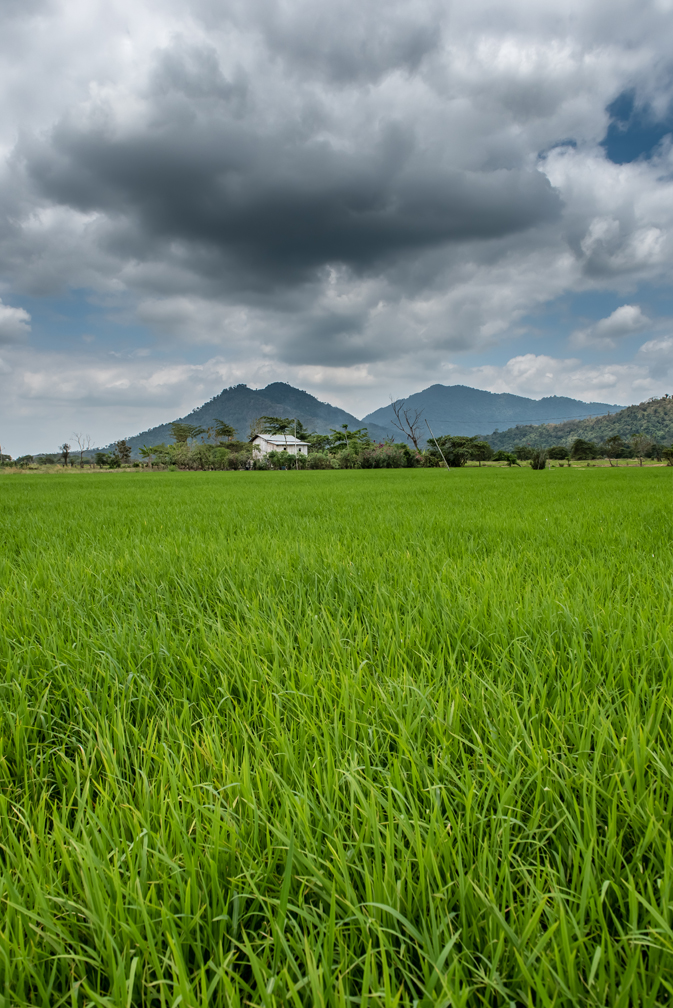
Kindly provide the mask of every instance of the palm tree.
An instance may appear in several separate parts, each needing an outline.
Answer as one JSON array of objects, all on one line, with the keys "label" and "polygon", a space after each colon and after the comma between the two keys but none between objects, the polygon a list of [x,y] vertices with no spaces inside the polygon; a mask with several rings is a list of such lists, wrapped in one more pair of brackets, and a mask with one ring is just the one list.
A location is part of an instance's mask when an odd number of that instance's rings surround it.
[{"label": "palm tree", "polygon": [[275,435],[284,435],[285,439],[285,450],[287,450],[287,435],[295,423],[295,420],[288,418],[283,418],[264,416],[260,418],[264,422],[263,433]]},{"label": "palm tree", "polygon": [[155,447],[149,447],[144,445],[138,450],[142,458],[148,460],[148,464],[150,471],[152,468],[152,462],[154,457],[155,451]]}]

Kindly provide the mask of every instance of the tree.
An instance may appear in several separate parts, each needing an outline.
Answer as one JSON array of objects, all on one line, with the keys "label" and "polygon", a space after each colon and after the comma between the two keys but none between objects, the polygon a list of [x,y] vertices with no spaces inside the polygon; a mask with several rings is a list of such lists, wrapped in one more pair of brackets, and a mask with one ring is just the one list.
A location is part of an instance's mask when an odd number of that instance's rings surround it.
[{"label": "tree", "polygon": [[139,450],[139,454],[143,459],[147,460],[148,466],[151,471],[152,467],[152,464],[156,450],[155,447],[143,445]]},{"label": "tree", "polygon": [[191,439],[195,438],[204,433],[206,433],[206,429],[202,426],[183,423],[178,422],[170,423],[171,433],[176,443],[186,443]]},{"label": "tree", "polygon": [[652,440],[642,433],[639,433],[632,436],[631,441],[631,447],[641,467],[643,466],[643,458],[647,450],[652,444]]},{"label": "tree", "polygon": [[529,445],[518,445],[513,448],[514,453],[519,461],[527,461],[531,460],[538,449],[534,449]]},{"label": "tree", "polygon": [[321,453],[325,452],[331,445],[331,439],[329,435],[313,433],[303,439],[307,440],[310,446],[310,450]]},{"label": "tree", "polygon": [[287,435],[294,427],[295,420],[291,418],[284,418],[268,416],[262,416],[261,419],[264,425],[262,433],[273,435]]},{"label": "tree", "polygon": [[431,455],[436,455],[440,449],[446,460],[449,467],[454,468],[464,466],[468,459],[472,457],[472,452],[478,442],[476,437],[443,435],[435,439],[435,446],[429,449]]},{"label": "tree", "polygon": [[666,462],[667,466],[673,466],[673,445],[672,447],[664,448],[662,451],[662,457]]},{"label": "tree", "polygon": [[624,457],[627,447],[621,436],[617,434],[609,437],[604,441],[602,446],[605,457],[608,461],[610,466],[617,465],[616,459],[620,457]]},{"label": "tree", "polygon": [[63,460],[64,467],[67,467],[71,448],[70,444],[64,442],[59,448],[60,453]]},{"label": "tree", "polygon": [[33,455],[25,455],[18,457],[15,461],[15,465],[21,468],[27,468],[34,460]]},{"label": "tree", "polygon": [[167,465],[171,463],[171,451],[176,446],[172,445],[167,446],[165,443],[161,443],[152,447],[157,463],[160,464]]},{"label": "tree", "polygon": [[475,441],[470,449],[470,458],[477,461],[480,468],[482,461],[486,461],[491,459],[493,455],[493,450],[488,442],[482,441]]},{"label": "tree", "polygon": [[129,464],[131,460],[131,447],[126,440],[118,440],[115,444],[115,452],[121,465]]},{"label": "tree", "polygon": [[310,443],[309,440],[315,433],[310,432],[305,428],[300,420],[296,418],[295,423],[295,435],[299,440],[306,441]]},{"label": "tree", "polygon": [[570,454],[568,448],[564,446],[554,446],[548,450],[548,456],[550,460],[558,460],[560,461],[568,459]]},{"label": "tree", "polygon": [[598,449],[595,443],[585,440],[581,438],[577,438],[573,443],[570,450],[570,457],[575,460],[587,460],[596,458],[599,453]]},{"label": "tree", "polygon": [[395,418],[391,422],[408,440],[412,442],[417,452],[420,452],[419,441],[421,437],[421,419],[424,411],[405,409],[406,400],[400,400],[394,401],[391,397],[391,405]]},{"label": "tree", "polygon": [[530,461],[531,468],[535,470],[542,470],[546,468],[547,457],[547,451],[543,449],[537,449],[533,451]]},{"label": "tree", "polygon": [[372,444],[367,428],[361,428],[350,431],[348,424],[342,424],[340,429],[330,429],[333,450],[338,450],[346,448],[354,448],[356,449],[366,447]]},{"label": "tree", "polygon": [[249,441],[253,441],[257,436],[262,434],[264,430],[264,418],[259,417],[251,422],[249,430]]},{"label": "tree", "polygon": [[237,432],[232,426],[224,421],[215,418],[214,425],[215,423],[215,438],[218,440],[222,438],[225,438],[230,441],[234,438]]},{"label": "tree", "polygon": [[73,435],[78,445],[80,456],[80,468],[83,468],[83,453],[91,448],[91,437],[87,434],[74,433]]}]

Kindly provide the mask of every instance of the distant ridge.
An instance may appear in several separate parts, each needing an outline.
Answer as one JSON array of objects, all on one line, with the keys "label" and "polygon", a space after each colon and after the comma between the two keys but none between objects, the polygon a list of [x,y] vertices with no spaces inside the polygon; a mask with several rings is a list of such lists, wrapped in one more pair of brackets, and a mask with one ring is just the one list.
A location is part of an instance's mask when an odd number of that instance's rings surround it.
[{"label": "distant ridge", "polygon": [[[621,405],[598,402],[586,402],[566,397],[550,396],[537,400],[508,393],[493,393],[461,385],[448,386],[436,384],[406,398],[404,407],[413,410],[423,411],[422,421],[427,420],[435,434],[474,435],[511,427],[517,424],[537,424],[582,418],[591,415],[601,415],[624,409]],[[362,423],[378,425],[397,438],[399,433],[391,422],[394,417],[392,406],[387,404],[364,417]],[[428,435],[423,422],[424,436]]]},{"label": "distant ridge", "polygon": [[629,406],[614,414],[552,424],[528,425],[519,425],[506,430],[483,435],[495,450],[509,450],[518,445],[528,445],[532,447],[550,447],[558,445],[569,447],[577,437],[599,444],[609,437],[619,435],[626,441],[637,434],[643,434],[655,443],[669,445],[673,442],[673,397],[668,395],[658,398],[653,398],[638,404]]},{"label": "distant ridge", "polygon": [[[449,386],[436,384],[405,399],[406,408],[422,411],[422,441],[426,440],[428,433],[423,421],[427,419],[435,435],[458,434],[487,436],[490,443],[500,446],[498,429],[517,429],[518,444],[524,436],[523,427],[574,420],[623,410],[616,404],[581,401],[566,397],[549,396],[536,400],[507,393],[493,393],[461,385]],[[345,423],[354,429],[364,425],[375,442],[390,438],[396,441],[404,440],[403,435],[390,421],[394,416],[391,404],[381,407],[360,420],[353,415],[287,383],[274,382],[261,389],[253,389],[241,384],[227,388],[201,406],[174,421],[210,426],[216,418],[223,420],[236,428],[240,439],[247,439],[251,423],[261,415],[296,417],[306,428],[323,434]],[[169,422],[148,429],[126,439],[136,457],[141,446],[173,442]]]},{"label": "distant ridge", "polygon": [[[243,384],[227,388],[206,403],[174,421],[209,426],[216,419],[220,419],[232,425],[236,430],[240,439],[248,439],[250,424],[260,416],[265,415],[297,418],[309,430],[324,434],[346,422],[351,428],[359,428],[364,423],[344,410],[323,402],[306,392],[281,382],[274,382],[262,389],[254,390]],[[135,456],[141,446],[173,442],[170,423],[165,423],[149,429],[126,439]],[[374,423],[366,423],[370,436],[375,440],[382,440],[390,433]]]}]

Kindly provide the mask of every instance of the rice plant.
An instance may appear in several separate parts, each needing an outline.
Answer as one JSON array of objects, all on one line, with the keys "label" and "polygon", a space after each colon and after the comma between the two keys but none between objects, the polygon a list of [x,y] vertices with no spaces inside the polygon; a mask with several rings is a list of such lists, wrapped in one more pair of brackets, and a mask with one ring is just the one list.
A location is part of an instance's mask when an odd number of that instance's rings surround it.
[{"label": "rice plant", "polygon": [[670,469],[509,469],[10,475],[0,478],[0,812],[0,1006],[204,1007],[209,1006],[543,1006],[668,1005],[673,991],[672,507]]}]

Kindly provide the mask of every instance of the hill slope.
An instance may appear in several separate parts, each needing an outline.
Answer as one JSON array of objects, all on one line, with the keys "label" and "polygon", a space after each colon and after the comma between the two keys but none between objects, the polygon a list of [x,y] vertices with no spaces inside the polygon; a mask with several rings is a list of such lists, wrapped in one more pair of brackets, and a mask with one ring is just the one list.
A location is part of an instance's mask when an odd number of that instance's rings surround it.
[{"label": "hill slope", "polygon": [[[601,414],[623,409],[620,405],[581,401],[565,397],[550,396],[537,400],[507,393],[493,393],[461,385],[449,386],[436,384],[408,397],[406,407],[423,412],[423,420],[427,419],[435,434],[472,435],[520,423],[531,424],[582,417],[588,414]],[[392,406],[388,405],[372,412],[363,419],[363,424],[376,423],[398,439],[399,433],[391,422],[394,416]],[[425,436],[428,429],[423,425]]]},{"label": "hill slope", "polygon": [[[359,428],[363,422],[344,410],[318,400],[313,396],[286,383],[275,382],[258,391],[241,384],[224,390],[208,402],[177,421],[208,427],[218,418],[232,425],[242,440],[247,439],[251,422],[264,415],[298,418],[309,430],[327,434],[330,428],[346,423],[352,428]],[[171,443],[173,439],[169,422],[149,429],[126,439],[135,454],[145,444]],[[389,432],[375,424],[367,423],[371,438],[382,440]]]},{"label": "hill slope", "polygon": [[666,396],[627,407],[615,414],[554,424],[534,425],[519,425],[506,430],[483,436],[495,449],[509,450],[518,445],[530,445],[534,447],[551,447],[557,445],[569,446],[577,437],[598,443],[614,435],[619,435],[626,441],[636,434],[643,433],[656,443],[668,445],[673,441],[673,397]]}]

